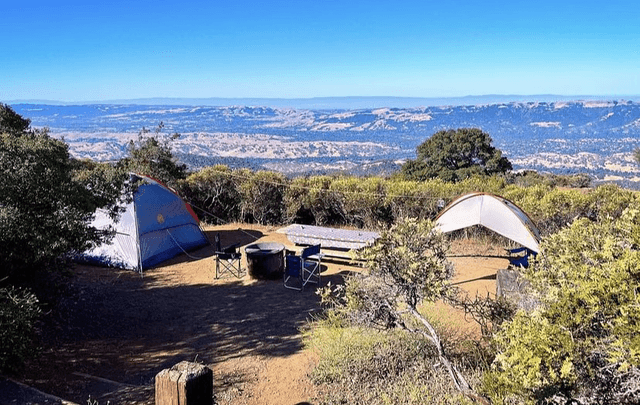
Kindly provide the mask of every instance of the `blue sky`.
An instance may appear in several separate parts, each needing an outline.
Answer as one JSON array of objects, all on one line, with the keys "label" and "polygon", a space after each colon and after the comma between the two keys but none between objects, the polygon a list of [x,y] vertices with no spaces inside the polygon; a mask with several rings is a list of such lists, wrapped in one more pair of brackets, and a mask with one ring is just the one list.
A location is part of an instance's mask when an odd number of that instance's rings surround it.
[{"label": "blue sky", "polygon": [[0,21],[0,101],[35,99],[78,101],[157,97],[263,97],[296,98],[344,96],[446,97],[489,94],[640,95],[640,2],[634,1],[452,1],[267,1],[197,1],[131,0],[35,1],[3,1]]}]

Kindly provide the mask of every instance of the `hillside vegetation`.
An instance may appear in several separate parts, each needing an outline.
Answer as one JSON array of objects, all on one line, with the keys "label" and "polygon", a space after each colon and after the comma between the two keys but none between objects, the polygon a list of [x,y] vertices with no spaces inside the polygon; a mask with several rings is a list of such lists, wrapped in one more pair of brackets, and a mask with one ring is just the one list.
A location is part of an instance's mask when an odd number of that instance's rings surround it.
[{"label": "hillside vegetation", "polygon": [[213,166],[194,173],[177,182],[178,189],[196,208],[203,219],[213,223],[238,222],[253,222],[272,225],[296,222],[320,225],[347,226],[371,229],[384,229],[400,218],[434,219],[440,210],[459,195],[470,192],[486,192],[503,196],[522,208],[546,235],[553,233],[578,218],[617,217],[629,206],[637,202],[637,193],[614,185],[604,185],[593,189],[565,187],[585,184],[585,178],[580,176],[564,176],[545,177],[532,173],[513,175],[473,176],[455,183],[436,179],[421,181],[406,180],[401,177],[356,177],[347,175],[302,177],[290,179],[276,172],[240,170],[233,170],[225,166]]},{"label": "hillside vegetation", "polygon": [[[213,166],[191,173],[171,153],[171,143],[178,135],[162,136],[162,123],[151,136],[146,129],[128,146],[128,156],[114,165],[71,159],[66,143],[51,138],[45,130],[35,130],[9,107],[0,104],[0,160],[3,177],[0,199],[0,323],[0,367],[4,372],[17,368],[24,358],[34,353],[30,344],[42,313],[37,295],[30,288],[66,266],[66,258],[112,236],[89,226],[95,208],[105,207],[117,216],[119,195],[129,170],[156,177],[179,191],[194,206],[204,220],[211,223],[242,222],[275,225],[296,223],[378,229],[383,236],[361,255],[369,268],[362,276],[347,278],[343,287],[326,289],[322,294],[328,306],[323,316],[308,325],[307,344],[321,355],[313,378],[328,389],[327,403],[579,403],[637,403],[640,399],[640,235],[640,195],[611,184],[588,189],[588,176],[543,176],[535,172],[509,173],[510,163],[492,146],[489,135],[476,130],[444,132],[446,136],[469,134],[489,148],[452,148],[445,158],[425,143],[416,162],[408,163],[408,170],[390,177],[358,177],[345,174],[289,178],[278,172]],[[525,275],[540,305],[534,312],[515,311],[508,303],[489,297],[461,298],[451,284],[452,268],[446,257],[447,239],[432,230],[432,219],[454,198],[469,191],[499,194],[523,208],[543,233],[542,250]],[[437,301],[464,308],[483,324],[484,337],[458,337],[447,324],[433,319],[427,307]],[[446,161],[457,153],[468,157],[446,167]]]}]

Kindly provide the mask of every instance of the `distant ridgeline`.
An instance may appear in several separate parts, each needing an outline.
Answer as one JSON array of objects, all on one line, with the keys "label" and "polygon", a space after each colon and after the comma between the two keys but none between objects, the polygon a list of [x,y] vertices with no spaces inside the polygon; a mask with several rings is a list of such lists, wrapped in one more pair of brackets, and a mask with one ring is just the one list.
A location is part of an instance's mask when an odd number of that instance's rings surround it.
[{"label": "distant ridgeline", "polygon": [[320,110],[235,106],[231,107],[136,105],[50,105],[12,104],[16,112],[32,120],[32,126],[49,127],[53,136],[64,137],[74,155],[102,161],[115,160],[124,156],[128,140],[136,138],[143,127],[153,130],[160,122],[164,123],[163,134],[180,133],[181,137],[173,142],[174,153],[193,169],[219,163],[228,165],[280,171],[290,175],[342,171],[357,174],[385,174],[398,169],[399,163],[408,158],[415,158],[415,147],[438,130],[475,126],[492,135],[495,146],[503,151],[517,169],[531,169],[559,174],[586,173],[598,180],[614,180],[628,187],[640,188],[640,166],[633,159],[632,150],[640,146],[640,104],[629,101],[586,101],[582,102],[546,102],[410,108],[386,108],[347,110]]}]

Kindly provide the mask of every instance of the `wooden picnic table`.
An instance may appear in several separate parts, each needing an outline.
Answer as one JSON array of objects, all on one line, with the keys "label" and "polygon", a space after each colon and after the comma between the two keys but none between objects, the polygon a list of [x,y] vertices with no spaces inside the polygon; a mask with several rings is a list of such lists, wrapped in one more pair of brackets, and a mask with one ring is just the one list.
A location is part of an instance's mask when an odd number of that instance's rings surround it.
[{"label": "wooden picnic table", "polygon": [[280,229],[276,232],[286,234],[289,240],[294,243],[300,245],[313,245],[320,244],[322,248],[345,250],[360,249],[373,243],[380,235],[376,232],[357,230],[350,230],[308,225],[294,224]]}]

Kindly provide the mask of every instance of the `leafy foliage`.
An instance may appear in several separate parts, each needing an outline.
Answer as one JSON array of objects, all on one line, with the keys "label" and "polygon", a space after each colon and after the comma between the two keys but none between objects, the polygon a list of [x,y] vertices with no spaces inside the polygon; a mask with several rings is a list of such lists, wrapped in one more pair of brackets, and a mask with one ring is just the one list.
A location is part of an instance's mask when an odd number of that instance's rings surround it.
[{"label": "leafy foliage", "polygon": [[239,189],[239,180],[233,176],[233,172],[226,166],[220,165],[203,169],[198,172],[190,174],[186,179],[178,183],[178,188],[182,196],[189,200],[192,205],[199,208],[205,212],[200,212],[200,218],[205,219],[209,222],[218,224],[229,222],[234,222],[240,220],[242,199]]},{"label": "leafy foliage", "polygon": [[139,134],[137,141],[131,140],[128,147],[129,156],[118,162],[119,167],[127,171],[145,175],[156,179],[170,186],[175,186],[176,181],[186,177],[187,169],[185,164],[178,163],[171,151],[171,142],[179,137],[177,133],[167,136],[161,136],[161,132],[164,127],[162,121],[155,130],[153,135],[149,136],[150,130],[143,128]]},{"label": "leafy foliage", "polygon": [[41,312],[38,300],[34,294],[28,290],[9,287],[0,289],[0,371],[15,371],[22,362],[36,353],[33,343],[35,323],[39,319]]},{"label": "leafy foliage", "polygon": [[[382,331],[359,326],[351,326],[335,315],[330,315],[326,318],[315,322],[305,332],[304,340],[306,348],[319,354],[319,360],[311,375],[312,380],[319,386],[319,403],[324,404],[346,403],[353,404],[465,404],[471,402],[454,389],[447,379],[433,364],[437,361],[437,354],[432,345],[427,339],[398,329]],[[445,341],[456,340],[459,336],[449,336],[446,328],[436,326]],[[478,379],[478,373],[474,373],[473,378]]]},{"label": "leafy foliage", "polygon": [[389,230],[382,232],[379,239],[370,247],[364,249],[358,256],[366,261],[365,267],[370,271],[368,276],[357,275],[347,278],[344,287],[338,287],[335,291],[325,290],[322,295],[325,302],[334,304],[334,313],[343,317],[353,324],[385,329],[398,328],[417,335],[430,342],[439,362],[443,365],[457,389],[470,397],[479,399],[473,392],[466,379],[448,357],[443,344],[436,330],[429,320],[418,311],[418,304],[449,298],[457,294],[457,290],[449,283],[453,273],[453,268],[446,258],[447,243],[442,234],[433,230],[433,224],[429,221],[420,221],[413,219],[404,219],[393,225]]},{"label": "leafy foliage", "polygon": [[24,133],[29,129],[30,124],[30,120],[24,118],[18,114],[8,105],[0,103],[0,134],[4,133],[9,134],[15,136],[19,136]]},{"label": "leafy foliage", "polygon": [[284,186],[286,182],[284,175],[275,172],[265,171],[260,171],[253,173],[247,170],[243,170],[238,173],[239,177],[243,179],[239,186],[242,199],[242,203],[243,217],[261,224],[279,224],[283,222],[284,214],[285,213],[283,201],[284,195]]},{"label": "leafy foliage", "polygon": [[[33,130],[28,128],[29,122],[2,105],[0,113],[0,225],[0,283],[37,285],[45,276],[44,271],[57,268],[68,253],[81,251],[109,237],[106,233],[97,230],[89,225],[95,211],[99,207],[107,208],[115,216],[118,212],[118,199],[126,175],[111,166],[72,160],[69,155],[67,146],[64,142],[50,138],[46,130]],[[36,296],[28,290],[10,287],[0,289],[0,370],[13,370],[34,351],[32,339],[34,334],[35,323],[41,313]],[[47,285],[48,293],[52,290],[51,285]]]},{"label": "leafy foliage", "polygon": [[506,323],[494,339],[499,351],[492,372],[486,375],[485,388],[496,400],[511,396],[526,402],[562,402],[575,401],[582,404],[608,403],[612,404],[637,403],[640,399],[640,340],[637,327],[640,322],[640,209],[628,208],[619,219],[603,218],[596,222],[583,218],[576,221],[569,227],[547,238],[542,245],[542,254],[526,274],[543,305],[541,309],[531,314],[519,312],[513,321]]},{"label": "leafy foliage", "polygon": [[309,178],[297,178],[292,181],[286,191],[285,198],[287,218],[291,221],[307,223],[313,223],[317,225],[334,225],[346,223],[345,212],[337,195],[329,189],[336,178],[328,176],[314,176]]},{"label": "leafy foliage", "polygon": [[566,175],[560,175],[545,173],[540,173],[533,170],[526,170],[515,173],[509,173],[507,176],[509,183],[524,187],[543,185],[555,187],[585,188],[590,187],[592,180],[590,176],[582,173]]},{"label": "leafy foliage", "polygon": [[373,277],[378,278],[392,289],[389,293],[389,303],[392,307],[396,307],[400,300],[411,307],[415,307],[424,300],[431,302],[446,297],[452,293],[453,288],[449,282],[453,274],[453,267],[446,257],[448,246],[442,233],[434,232],[432,223],[428,221],[419,221],[412,219],[404,219],[395,224],[387,231],[382,233],[379,239],[370,247],[363,250],[360,257],[366,260],[366,266]]},{"label": "leafy foliage", "polygon": [[132,190],[135,185],[128,182],[129,176],[126,172],[108,163],[99,163],[88,160],[72,160],[71,163],[73,170],[73,180],[79,183],[91,193],[91,206],[95,206],[107,210],[114,219],[119,215],[124,207],[124,203],[128,202],[126,198],[131,198],[131,195],[125,191]]},{"label": "leafy foliage", "polygon": [[[512,201],[528,213],[543,235],[554,233],[575,219],[585,217],[593,219],[603,216],[617,216],[627,207],[638,201],[638,195],[614,185],[606,185],[591,189],[562,189],[557,187],[573,180],[546,177],[526,176],[526,185],[517,185],[513,178],[500,175],[486,176],[472,176],[455,183],[444,181],[438,178],[424,181],[375,177],[360,178],[351,176],[316,176],[287,179],[281,174],[273,172],[253,172],[247,169],[231,170],[223,166],[215,166],[193,174],[191,183],[179,182],[180,191],[197,205],[204,204],[218,217],[227,220],[257,221],[258,216],[263,223],[294,222],[308,224],[338,226],[352,226],[373,229],[383,229],[399,219],[408,217],[424,219],[433,219],[447,203],[464,193],[481,191],[500,195]],[[220,200],[214,201],[214,195],[219,195]],[[261,196],[257,194],[259,190],[266,193]]]},{"label": "leafy foliage", "polygon": [[331,184],[330,188],[335,194],[344,213],[344,218],[348,221],[348,225],[369,228],[378,228],[385,225],[390,225],[393,219],[390,208],[385,203],[385,183],[383,179],[377,177],[361,178],[343,176],[334,180]]},{"label": "leafy foliage", "polygon": [[490,175],[497,173],[505,173],[513,168],[506,157],[502,157],[502,152],[491,145],[492,139],[488,134],[477,128],[461,128],[457,130],[444,130],[436,133],[417,147],[417,158],[409,161],[403,165],[402,171],[407,179],[416,180],[424,180],[438,177],[446,181],[456,181],[480,174]]},{"label": "leafy foliage", "polygon": [[50,266],[60,257],[71,251],[81,251],[106,237],[88,225],[96,209],[113,202],[114,193],[105,185],[119,176],[114,175],[109,181],[97,173],[76,179],[74,170],[77,166],[69,157],[67,144],[50,138],[46,131],[30,131],[18,136],[7,134],[0,135],[0,172],[3,180],[0,185],[0,275],[27,277],[42,268]]}]

